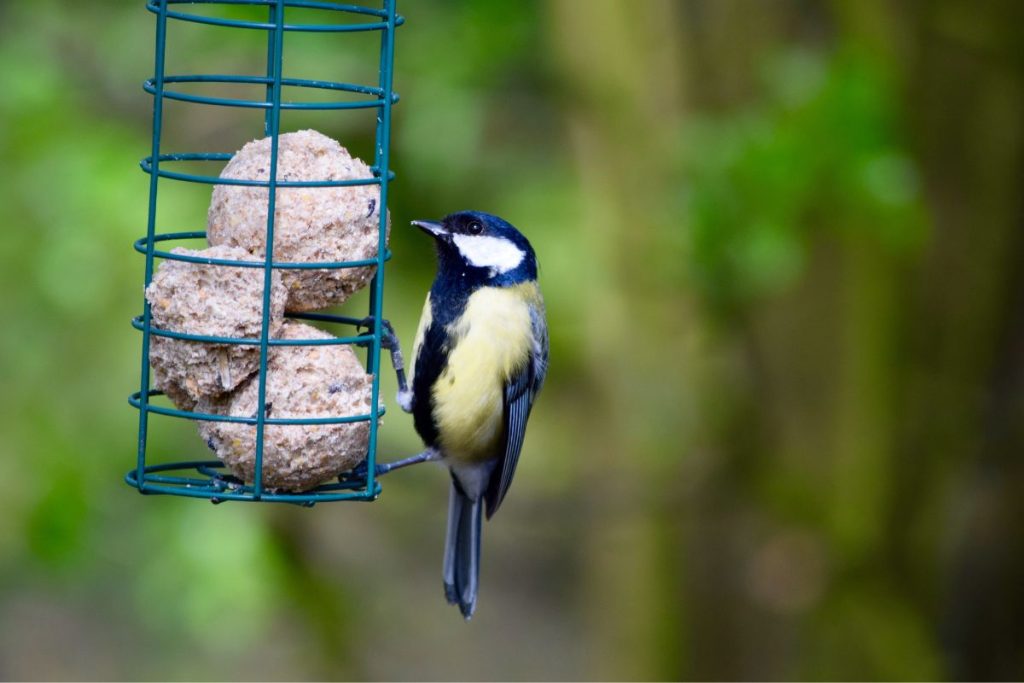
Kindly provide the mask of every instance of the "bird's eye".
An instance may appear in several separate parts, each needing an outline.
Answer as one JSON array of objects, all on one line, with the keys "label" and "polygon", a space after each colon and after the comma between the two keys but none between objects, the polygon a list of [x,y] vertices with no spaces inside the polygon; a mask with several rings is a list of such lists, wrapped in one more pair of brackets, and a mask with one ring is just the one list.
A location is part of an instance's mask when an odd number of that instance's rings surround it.
[{"label": "bird's eye", "polygon": [[483,229],[482,224],[478,221],[473,221],[468,224],[467,228],[467,232],[472,235],[478,235],[482,233]]}]

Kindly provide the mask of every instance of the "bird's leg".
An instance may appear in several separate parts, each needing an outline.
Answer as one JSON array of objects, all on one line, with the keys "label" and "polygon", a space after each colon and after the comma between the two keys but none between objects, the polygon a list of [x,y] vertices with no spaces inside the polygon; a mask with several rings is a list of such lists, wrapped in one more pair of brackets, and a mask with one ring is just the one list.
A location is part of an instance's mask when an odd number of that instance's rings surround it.
[{"label": "bird's leg", "polygon": [[399,469],[424,462],[431,462],[440,460],[441,456],[439,452],[431,447],[422,452],[406,458],[388,463],[383,463],[376,466],[376,472],[378,476]]},{"label": "bird's leg", "polygon": [[[403,459],[388,463],[383,463],[375,465],[375,476],[380,476],[398,469],[425,462],[437,461],[441,459],[440,453],[436,450],[432,448],[428,448],[427,450],[412,456]],[[365,462],[358,466],[358,467],[342,476],[346,478],[355,479],[361,479],[366,477],[367,469]]]},{"label": "bird's leg", "polygon": [[[405,373],[403,356],[398,338],[389,320],[381,319],[381,347],[388,350],[391,356],[392,364],[395,369],[399,388],[397,394],[396,399],[400,407],[407,413],[412,412],[412,394],[409,388]],[[370,316],[360,321],[356,326],[372,328],[374,323],[374,317]],[[359,346],[366,346],[370,342],[360,342]]]}]

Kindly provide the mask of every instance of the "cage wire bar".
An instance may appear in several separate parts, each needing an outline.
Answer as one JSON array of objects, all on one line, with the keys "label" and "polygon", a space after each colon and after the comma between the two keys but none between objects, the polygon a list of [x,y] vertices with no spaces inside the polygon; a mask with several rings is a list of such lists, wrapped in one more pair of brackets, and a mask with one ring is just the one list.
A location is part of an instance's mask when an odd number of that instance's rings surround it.
[{"label": "cage wire bar", "polygon": [[[263,268],[264,280],[261,334],[259,340],[184,333],[153,327],[149,302],[143,297],[143,313],[131,322],[142,334],[140,390],[129,397],[129,403],[139,410],[137,463],[124,480],[144,494],[168,494],[222,501],[228,500],[282,502],[311,506],[319,501],[374,500],[382,490],[375,474],[379,417],[385,412],[379,403],[384,265],[391,255],[386,246],[388,185],[395,175],[389,169],[391,110],[399,98],[392,90],[395,29],[405,21],[395,12],[395,0],[382,0],[382,9],[310,0],[148,0],[145,7],[156,16],[154,76],[142,85],[154,97],[151,154],[139,163],[150,177],[147,234],[134,242],[135,250],[145,255],[145,287],[152,282],[155,258],[229,267]],[[276,190],[291,187],[332,187],[374,184],[380,186],[377,258],[343,262],[277,262],[272,259]],[[160,179],[209,185],[244,185],[268,188],[268,214],[264,260],[243,261],[198,257],[156,248],[159,243],[207,237],[205,231],[158,233],[156,211]],[[259,345],[258,409],[254,417],[218,415],[155,405],[149,400],[163,393],[151,388],[149,352],[153,335],[203,344]],[[364,415],[305,418],[268,418],[266,412],[268,348],[276,346],[312,346],[332,344],[367,345],[367,370],[373,375],[370,412]],[[269,180],[222,179],[216,176],[170,171],[163,164],[230,160],[231,153],[161,153],[164,100],[171,99],[200,105],[265,109],[264,136],[272,138]],[[377,112],[374,158],[371,178],[351,180],[277,181],[278,144],[282,110],[335,110],[376,108]],[[326,339],[289,340],[269,338],[271,279],[274,269],[341,269],[376,265],[370,288],[369,314],[373,322],[370,333],[357,334],[362,319],[319,313],[288,313],[288,317],[356,326],[356,335]],[[342,475],[338,480],[301,493],[267,491],[262,482],[264,432],[267,425],[306,425],[370,422],[365,475]],[[147,440],[150,414],[187,419],[253,424],[256,430],[254,480],[250,486],[227,472],[219,460],[195,460],[147,465]],[[266,76],[164,74],[168,20],[198,23],[217,27],[267,31]],[[283,77],[282,68],[285,33],[340,33],[379,30],[381,37],[378,86]],[[264,100],[202,96],[170,89],[168,85],[189,83],[265,84]],[[265,6],[269,12],[267,22],[217,17],[172,8],[179,6]],[[326,102],[282,102],[282,86],[343,92],[370,97],[354,101]],[[285,10],[292,7],[359,16],[365,21],[352,23],[287,23]]]}]

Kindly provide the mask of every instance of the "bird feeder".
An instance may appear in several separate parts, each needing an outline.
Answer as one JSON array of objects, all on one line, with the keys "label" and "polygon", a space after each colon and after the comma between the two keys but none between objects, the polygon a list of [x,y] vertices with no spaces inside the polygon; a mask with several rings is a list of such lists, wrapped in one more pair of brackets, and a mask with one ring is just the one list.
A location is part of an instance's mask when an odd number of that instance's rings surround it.
[{"label": "bird feeder", "polygon": [[[258,335],[249,337],[202,334],[164,329],[155,324],[152,303],[146,298],[143,313],[131,322],[142,335],[141,388],[128,399],[139,412],[137,463],[124,480],[144,494],[166,494],[208,499],[216,503],[229,500],[283,502],[309,506],[321,501],[374,500],[382,490],[375,472],[379,418],[385,412],[379,401],[385,263],[390,257],[387,247],[389,166],[391,111],[398,98],[392,91],[395,30],[404,20],[395,13],[395,0],[383,0],[380,8],[307,0],[148,0],[146,8],[156,16],[155,73],[143,86],[153,97],[152,150],[140,165],[150,177],[147,233],[133,245],[145,258],[145,287],[154,281],[155,260],[199,264],[205,268],[248,269],[262,277],[262,302]],[[378,185],[379,191],[376,257],[352,261],[283,261],[274,259],[275,204],[279,187],[325,188]],[[161,232],[156,213],[162,182],[267,187],[266,236],[263,258],[221,258],[176,248],[174,244],[207,237],[206,231]],[[268,400],[268,359],[276,347],[315,347],[352,344],[366,348],[366,372],[373,378],[368,407],[364,414],[305,417],[273,417]],[[258,372],[253,379],[255,412],[244,416],[205,411],[203,405],[168,407],[152,400],[164,392],[155,389],[150,365],[151,349],[159,337],[187,342],[258,349]],[[288,110],[345,110],[376,109],[375,157],[366,178],[291,180],[278,178],[281,111]],[[228,153],[162,150],[161,141],[165,100],[175,100],[199,106],[256,108],[265,112],[262,135],[270,140],[269,173],[265,179],[236,179],[184,171],[181,162],[201,162],[215,168],[233,157]],[[270,487],[264,482],[267,426],[286,425],[298,427],[367,423],[365,466],[307,490],[296,492]],[[305,311],[288,313],[288,318],[349,326],[349,336],[272,334],[273,294],[283,272],[376,268],[369,286],[369,310],[366,319]],[[267,33],[266,75],[165,74],[168,22],[190,22],[210,26],[209,31],[253,31]],[[282,74],[282,59],[287,43],[310,33],[369,32],[380,33],[379,82],[375,85],[303,79]],[[230,473],[221,461],[197,457],[171,462],[152,462],[148,439],[151,418],[183,419],[205,423],[237,423],[255,428],[252,480],[244,480]],[[265,96],[259,100],[211,96],[189,92],[187,84],[265,85]],[[312,89],[338,94],[336,101],[282,101],[282,86],[308,93]],[[267,21],[235,19],[235,13],[209,12],[216,8],[238,10],[237,6],[265,7]],[[305,18],[313,11],[324,14],[323,23],[289,22],[289,9],[301,9]]]}]

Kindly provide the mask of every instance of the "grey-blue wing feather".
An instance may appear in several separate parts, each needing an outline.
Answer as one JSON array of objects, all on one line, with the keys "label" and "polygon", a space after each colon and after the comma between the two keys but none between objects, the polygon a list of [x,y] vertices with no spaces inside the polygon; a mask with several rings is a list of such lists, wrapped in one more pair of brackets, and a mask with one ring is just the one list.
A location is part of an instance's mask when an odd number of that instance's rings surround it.
[{"label": "grey-blue wing feather", "polygon": [[531,307],[531,319],[534,347],[531,360],[533,367],[531,391],[534,397],[540,390],[546,377],[549,353],[548,328],[542,303],[540,308]]},{"label": "grey-blue wing feather", "polygon": [[504,447],[485,494],[486,514],[488,519],[497,511],[511,484],[522,448],[528,419],[536,396],[543,384],[546,375],[548,356],[548,334],[543,310],[531,309],[533,340],[530,359],[506,384],[504,394],[504,420],[505,432]]}]

